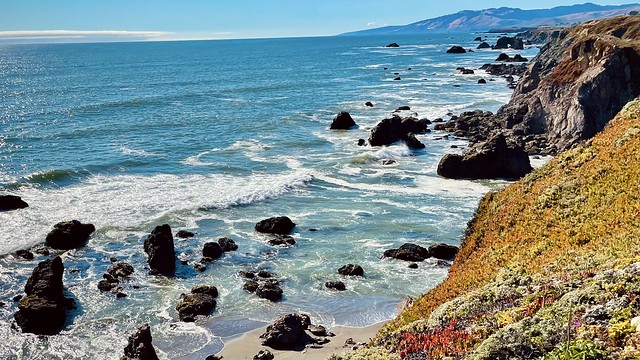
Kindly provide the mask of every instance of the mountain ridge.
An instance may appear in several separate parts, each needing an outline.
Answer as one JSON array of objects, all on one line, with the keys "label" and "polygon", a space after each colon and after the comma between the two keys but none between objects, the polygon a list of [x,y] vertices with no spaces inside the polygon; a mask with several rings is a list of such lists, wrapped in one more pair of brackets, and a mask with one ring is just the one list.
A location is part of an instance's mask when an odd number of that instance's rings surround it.
[{"label": "mountain ridge", "polygon": [[585,3],[568,6],[560,6],[547,9],[535,9],[525,10],[518,8],[505,7],[476,10],[464,10],[456,13],[423,20],[405,25],[388,26],[345,33],[340,35],[354,36],[361,35],[404,34],[416,34],[432,32],[434,33],[486,31],[497,28],[527,28],[545,26],[569,25],[587,21],[627,14],[632,11],[640,11],[640,4],[634,3],[619,5],[599,5],[591,3]]}]

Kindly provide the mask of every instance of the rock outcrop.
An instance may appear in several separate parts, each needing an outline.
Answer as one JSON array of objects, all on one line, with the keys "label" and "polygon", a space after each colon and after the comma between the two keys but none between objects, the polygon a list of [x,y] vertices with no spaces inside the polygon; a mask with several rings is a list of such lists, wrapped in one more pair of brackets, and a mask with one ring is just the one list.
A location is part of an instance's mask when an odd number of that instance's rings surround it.
[{"label": "rock outcrop", "polygon": [[216,309],[216,299],[218,295],[218,291],[215,286],[201,285],[192,288],[190,293],[185,295],[176,306],[176,307],[180,320],[186,322],[194,322],[197,316],[207,316]]},{"label": "rock outcrop", "polygon": [[363,276],[364,272],[363,268],[359,265],[355,264],[348,264],[339,268],[338,271],[339,274],[347,276]]},{"label": "rock outcrop", "polygon": [[408,145],[417,148],[421,148],[420,145],[424,146],[413,136],[409,136],[412,134],[419,134],[429,132],[428,126],[426,122],[412,117],[403,118],[399,116],[394,116],[390,118],[384,119],[377,124],[372,130],[369,139],[370,146],[387,146],[399,141],[405,141]]},{"label": "rock outcrop", "polygon": [[24,333],[32,333],[42,335],[53,335],[59,333],[65,323],[67,310],[73,302],[67,299],[63,296],[63,277],[64,267],[60,256],[39,263],[28,280],[25,289],[26,296],[21,298],[18,306],[19,310],[14,315],[16,322]]},{"label": "rock outcrop", "polygon": [[267,327],[266,332],[261,335],[262,345],[272,347],[270,348],[281,350],[298,350],[308,342],[309,338],[305,331],[305,329],[311,324],[307,315],[288,314],[282,316],[275,320],[275,322]]},{"label": "rock outcrop", "polygon": [[348,112],[342,111],[335,116],[329,129],[338,130],[347,130],[357,126],[357,125],[351,116]]},{"label": "rock outcrop", "polygon": [[509,49],[520,50],[524,49],[524,42],[522,38],[520,37],[513,37],[503,36],[498,39],[495,46],[493,46],[493,49]]},{"label": "rock outcrop", "polygon": [[84,246],[92,233],[96,230],[94,224],[83,224],[76,220],[65,222],[61,222],[55,225],[52,231],[47,236],[45,240],[47,245],[52,248],[62,250],[68,250],[78,248]]},{"label": "rock outcrop", "polygon": [[148,256],[148,263],[152,274],[158,274],[166,276],[171,276],[175,275],[175,251],[173,237],[170,226],[166,224],[156,227],[144,241],[144,250]]},{"label": "rock outcrop", "polygon": [[28,207],[28,204],[19,197],[12,195],[0,195],[0,211],[7,211],[20,209]]},{"label": "rock outcrop", "polygon": [[406,261],[410,261],[412,262],[419,261],[417,262],[423,261],[431,256],[428,249],[415,244],[405,243],[400,248],[387,250],[384,253],[384,257],[388,257]]},{"label": "rock outcrop", "polygon": [[452,53],[457,54],[462,53],[466,53],[466,51],[463,47],[459,46],[453,46],[447,50],[446,53]]},{"label": "rock outcrop", "polygon": [[528,155],[522,148],[512,144],[507,144],[505,136],[500,132],[490,138],[485,142],[477,144],[462,155],[456,154],[450,154],[446,155],[440,160],[437,170],[438,175],[448,178],[459,179],[493,179],[497,178],[518,179],[531,171],[532,169]]},{"label": "rock outcrop", "polygon": [[152,344],[152,337],[150,327],[147,323],[139,327],[137,331],[129,337],[128,343],[124,350],[124,356],[119,360],[159,360]]},{"label": "rock outcrop", "polygon": [[281,216],[279,217],[273,217],[263,220],[259,222],[255,225],[255,229],[257,232],[275,234],[285,235],[290,233],[296,225],[296,224],[291,221],[291,219],[285,216]]}]

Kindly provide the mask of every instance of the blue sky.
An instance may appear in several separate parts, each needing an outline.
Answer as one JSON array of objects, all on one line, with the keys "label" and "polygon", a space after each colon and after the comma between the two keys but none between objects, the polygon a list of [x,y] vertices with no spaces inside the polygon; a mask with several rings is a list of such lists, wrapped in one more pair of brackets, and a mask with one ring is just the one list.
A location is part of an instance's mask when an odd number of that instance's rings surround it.
[{"label": "blue sky", "polygon": [[[139,40],[211,39],[334,35],[345,32],[387,25],[400,25],[468,9],[478,9],[505,6],[529,9],[574,4],[578,1],[470,1],[450,0],[444,1],[410,0],[325,0],[316,1],[292,0],[26,0],[0,0],[0,40],[6,40],[12,37],[36,41],[44,39],[68,39],[79,41],[83,39],[108,40],[112,39]],[[635,1],[591,1],[600,4],[618,5]]]}]

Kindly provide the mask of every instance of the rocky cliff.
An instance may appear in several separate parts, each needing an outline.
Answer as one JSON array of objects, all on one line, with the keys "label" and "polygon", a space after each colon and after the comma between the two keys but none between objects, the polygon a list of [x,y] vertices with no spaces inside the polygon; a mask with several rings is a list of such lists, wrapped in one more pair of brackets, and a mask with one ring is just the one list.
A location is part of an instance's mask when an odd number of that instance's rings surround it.
[{"label": "rocky cliff", "polygon": [[629,101],[640,95],[640,16],[627,16],[589,22],[575,27],[565,32],[559,31],[532,62],[523,76],[509,103],[497,112],[497,121],[531,152],[539,151],[553,153],[566,149],[583,140],[590,138],[603,129],[607,122]]}]

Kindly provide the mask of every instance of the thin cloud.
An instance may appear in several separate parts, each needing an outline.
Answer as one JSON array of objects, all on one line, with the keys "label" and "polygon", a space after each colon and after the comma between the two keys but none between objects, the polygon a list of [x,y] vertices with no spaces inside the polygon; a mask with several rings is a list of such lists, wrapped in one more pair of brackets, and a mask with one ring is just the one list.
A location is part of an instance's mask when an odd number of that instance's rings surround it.
[{"label": "thin cloud", "polygon": [[376,25],[376,22],[368,22],[367,25],[369,27]]},{"label": "thin cloud", "polygon": [[174,34],[170,32],[152,31],[137,31],[115,30],[20,30],[18,31],[0,31],[0,41],[20,40],[41,40],[62,41],[66,39],[73,40],[83,39],[88,40],[96,39],[117,41],[118,40],[139,40],[141,39],[150,40]]}]

